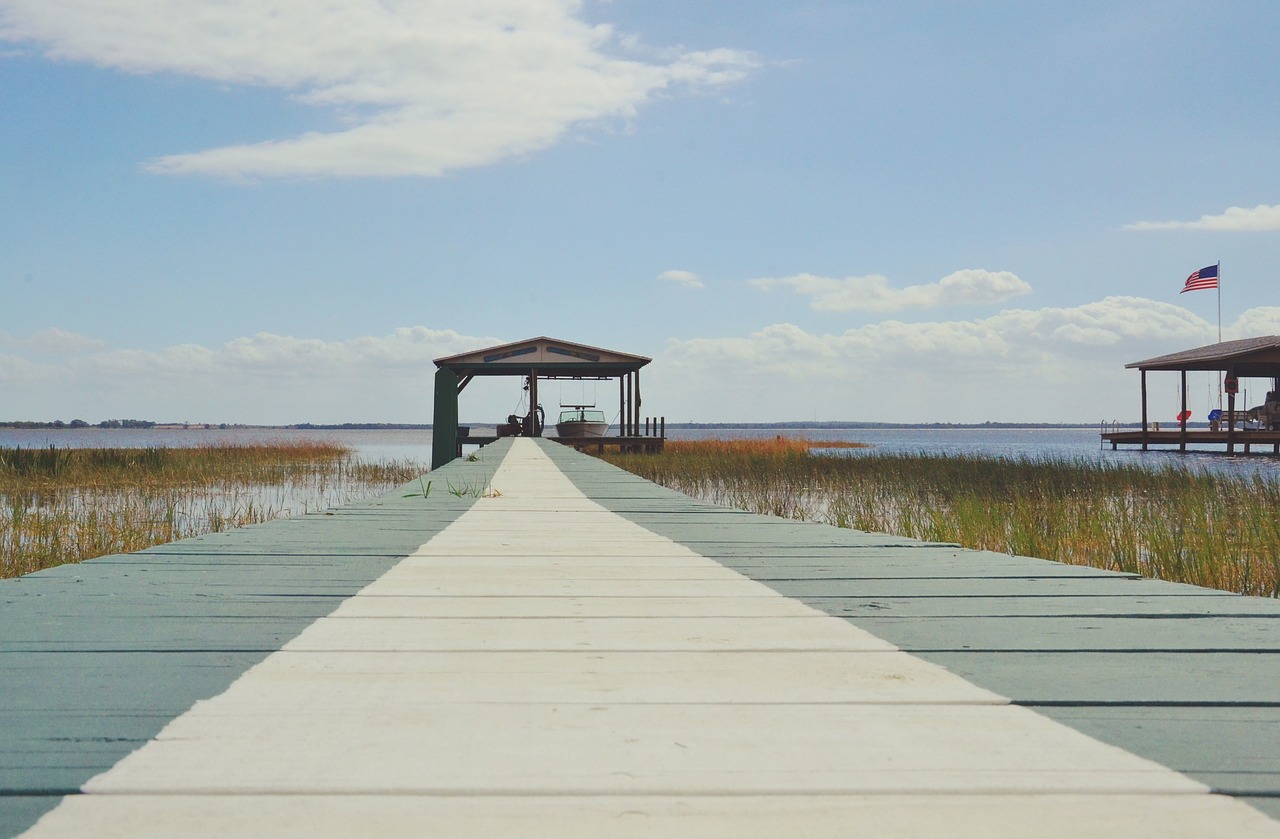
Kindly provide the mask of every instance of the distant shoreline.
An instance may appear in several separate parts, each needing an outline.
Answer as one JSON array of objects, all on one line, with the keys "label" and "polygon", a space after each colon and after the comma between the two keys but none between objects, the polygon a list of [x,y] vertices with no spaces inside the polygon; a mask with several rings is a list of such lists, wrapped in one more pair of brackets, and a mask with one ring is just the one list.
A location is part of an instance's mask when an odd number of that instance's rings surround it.
[{"label": "distant shoreline", "polygon": [[[864,430],[887,429],[935,430],[988,429],[1012,430],[1025,429],[1097,429],[1100,423],[1040,422],[1000,422],[964,423],[942,422],[903,423],[858,421],[785,421],[781,422],[666,422],[667,430],[734,430],[757,429],[828,430]],[[185,430],[199,431],[240,429],[345,431],[350,430],[432,430],[432,424],[397,423],[342,423],[338,424],[304,423],[276,425],[189,422],[185,423],[167,423],[131,420],[88,424],[81,421],[64,422],[0,421],[0,429],[74,430],[98,429],[107,430],[120,428],[164,431]],[[1141,428],[1141,422],[1123,422],[1116,425],[1121,428]],[[1207,427],[1205,423],[1188,423],[1189,428]],[[464,423],[485,428],[493,423]]]},{"label": "distant shoreline", "polygon": [[[1084,423],[1050,422],[1029,423],[1011,422],[956,423],[950,422],[908,423],[853,421],[798,421],[793,422],[743,423],[700,423],[696,422],[680,423],[666,422],[666,429],[695,430],[786,429],[817,430],[854,430],[899,429],[923,430],[992,429],[1096,429],[1101,425],[1097,422]],[[1141,422],[1119,423],[1119,427],[1141,427]]]}]

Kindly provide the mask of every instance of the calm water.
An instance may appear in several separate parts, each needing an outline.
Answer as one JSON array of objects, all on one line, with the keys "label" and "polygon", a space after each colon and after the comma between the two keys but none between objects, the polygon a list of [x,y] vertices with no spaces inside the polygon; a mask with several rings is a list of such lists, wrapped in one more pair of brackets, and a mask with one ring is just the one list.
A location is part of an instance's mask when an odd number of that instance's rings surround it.
[{"label": "calm water", "polygon": [[[1101,447],[1098,429],[802,429],[748,428],[740,429],[667,429],[670,439],[741,438],[765,438],[780,435],[869,443],[871,450],[846,450],[851,457],[868,452],[951,454],[958,453],[1015,458],[1061,458],[1137,463],[1155,468],[1171,464],[1228,472],[1258,473],[1280,479],[1280,460],[1258,455],[1228,457],[1218,454],[1178,454],[1174,452],[1140,452],[1135,449],[1116,451]],[[102,429],[26,430],[0,429],[0,447],[116,447],[191,446],[219,443],[247,444],[275,440],[326,440],[350,446],[365,460],[414,460],[426,466],[431,460],[431,431],[422,430],[351,430],[343,431],[245,428],[215,429]],[[493,430],[477,427],[475,432],[487,434]]]},{"label": "calm water", "polygon": [[330,441],[349,446],[365,460],[415,460],[428,466],[431,458],[431,432],[424,430],[371,430],[347,431],[246,428],[212,429],[99,429],[51,430],[0,429],[0,447],[46,447],[50,446],[82,448],[99,447],[139,448],[152,447],[184,447],[220,444],[249,444],[273,441]]}]

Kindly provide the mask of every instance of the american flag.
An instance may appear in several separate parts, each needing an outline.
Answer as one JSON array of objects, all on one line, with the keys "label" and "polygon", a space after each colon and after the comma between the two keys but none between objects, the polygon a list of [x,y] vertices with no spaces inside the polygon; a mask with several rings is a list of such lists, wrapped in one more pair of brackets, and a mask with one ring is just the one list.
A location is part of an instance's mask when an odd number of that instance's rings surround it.
[{"label": "american flag", "polygon": [[1191,274],[1187,279],[1181,293],[1197,290],[1218,288],[1219,266],[1213,264]]}]

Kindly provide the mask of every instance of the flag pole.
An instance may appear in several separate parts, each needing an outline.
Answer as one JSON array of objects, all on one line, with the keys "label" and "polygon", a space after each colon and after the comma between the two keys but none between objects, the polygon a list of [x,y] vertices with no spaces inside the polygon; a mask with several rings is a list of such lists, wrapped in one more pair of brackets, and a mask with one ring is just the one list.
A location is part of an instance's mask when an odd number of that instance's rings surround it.
[{"label": "flag pole", "polygon": [[1218,311],[1218,342],[1222,343],[1221,322],[1221,289],[1222,285],[1221,264],[1220,260],[1217,264],[1217,270]]},{"label": "flag pole", "polygon": [[[1217,264],[1217,289],[1218,311],[1218,342],[1220,345],[1222,341],[1221,326],[1221,288],[1222,284],[1221,267],[1220,260]],[[1223,375],[1220,371],[1219,383],[1218,406],[1220,411],[1222,408],[1223,384]]]}]

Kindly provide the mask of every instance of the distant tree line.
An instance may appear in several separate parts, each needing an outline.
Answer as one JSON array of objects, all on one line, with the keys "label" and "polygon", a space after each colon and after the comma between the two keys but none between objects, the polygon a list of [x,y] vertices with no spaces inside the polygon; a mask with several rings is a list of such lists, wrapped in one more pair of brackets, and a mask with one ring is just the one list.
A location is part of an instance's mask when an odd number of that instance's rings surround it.
[{"label": "distant tree line", "polygon": [[290,429],[307,430],[429,430],[433,427],[429,424],[381,423],[353,423],[329,424],[297,423],[285,427]]},{"label": "distant tree line", "polygon": [[96,424],[92,424],[80,419],[74,419],[68,422],[57,420],[49,422],[27,421],[6,421],[0,422],[0,427],[18,429],[75,429],[92,428],[115,429],[148,429],[153,427],[157,424],[153,421],[130,419],[121,419],[105,420]]}]

